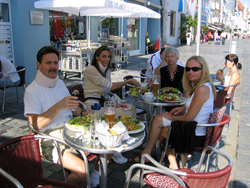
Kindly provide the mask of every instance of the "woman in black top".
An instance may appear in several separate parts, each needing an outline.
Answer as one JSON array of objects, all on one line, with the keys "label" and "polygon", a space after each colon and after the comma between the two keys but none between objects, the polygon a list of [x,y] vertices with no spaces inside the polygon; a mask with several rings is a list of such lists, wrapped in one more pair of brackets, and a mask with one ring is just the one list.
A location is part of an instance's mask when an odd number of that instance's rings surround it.
[{"label": "woman in black top", "polygon": [[[160,70],[161,84],[160,88],[168,87],[172,87],[177,88],[182,92],[183,92],[182,82],[182,78],[184,71],[184,67],[180,65],[177,65],[177,62],[179,58],[179,54],[178,50],[175,47],[169,46],[167,47],[166,47],[163,53],[163,60],[161,64],[156,68]],[[148,80],[149,84],[148,87],[152,87],[153,84],[152,79],[150,79]]]}]

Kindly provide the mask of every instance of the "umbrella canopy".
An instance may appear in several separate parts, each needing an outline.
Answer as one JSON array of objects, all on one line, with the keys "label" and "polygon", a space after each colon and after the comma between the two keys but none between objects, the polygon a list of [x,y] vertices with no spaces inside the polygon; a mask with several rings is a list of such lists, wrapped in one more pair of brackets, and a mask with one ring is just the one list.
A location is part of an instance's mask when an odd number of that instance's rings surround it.
[{"label": "umbrella canopy", "polygon": [[160,18],[160,14],[146,7],[140,5],[129,3],[119,0],[65,0],[42,0],[34,2],[34,7],[38,9],[46,9],[50,10],[66,12],[70,14],[72,14],[79,15],[79,11],[81,16],[102,16],[125,17],[137,17]]},{"label": "umbrella canopy", "polygon": [[91,0],[93,1],[85,0],[40,0],[35,2],[34,3],[34,7],[38,9],[44,9],[57,11],[61,12],[65,12],[71,14],[79,15],[80,9],[83,7],[88,7],[99,6],[103,6],[105,5],[105,1],[103,0]]},{"label": "umbrella canopy", "polygon": [[85,16],[102,16],[111,17],[109,16],[118,17],[132,17],[151,18],[155,18],[159,19],[161,16],[160,14],[144,6],[143,6],[136,4],[128,3],[123,1],[117,0],[105,0],[106,2],[104,6],[100,5],[98,6],[86,7],[82,7],[80,11],[80,15]]}]

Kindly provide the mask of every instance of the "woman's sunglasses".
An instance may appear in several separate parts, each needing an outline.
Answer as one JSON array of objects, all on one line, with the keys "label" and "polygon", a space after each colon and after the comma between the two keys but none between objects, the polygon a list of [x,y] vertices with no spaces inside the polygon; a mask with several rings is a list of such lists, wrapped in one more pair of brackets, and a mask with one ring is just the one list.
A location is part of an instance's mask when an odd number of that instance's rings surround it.
[{"label": "woman's sunglasses", "polygon": [[200,70],[202,70],[202,68],[198,67],[190,67],[192,68],[188,67],[185,67],[185,69],[188,73],[191,69],[193,72],[196,72]]}]

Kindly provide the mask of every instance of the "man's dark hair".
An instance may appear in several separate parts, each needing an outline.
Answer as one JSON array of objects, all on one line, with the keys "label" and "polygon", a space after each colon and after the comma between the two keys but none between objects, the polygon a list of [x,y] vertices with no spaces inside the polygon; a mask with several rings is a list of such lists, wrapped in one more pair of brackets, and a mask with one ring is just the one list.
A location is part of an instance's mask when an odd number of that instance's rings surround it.
[{"label": "man's dark hair", "polygon": [[45,54],[52,53],[56,54],[59,60],[59,52],[55,47],[49,46],[45,46],[43,47],[38,51],[37,56],[37,60],[40,64],[42,62],[42,58]]}]

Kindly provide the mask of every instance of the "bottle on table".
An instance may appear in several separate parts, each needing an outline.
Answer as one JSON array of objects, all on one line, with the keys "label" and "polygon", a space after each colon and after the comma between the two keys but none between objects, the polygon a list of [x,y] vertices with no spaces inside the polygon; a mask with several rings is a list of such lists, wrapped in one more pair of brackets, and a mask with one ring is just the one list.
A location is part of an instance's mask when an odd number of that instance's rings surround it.
[{"label": "bottle on table", "polygon": [[96,103],[92,105],[91,104],[92,116],[91,131],[91,136],[92,140],[96,140],[98,139],[96,133],[95,134],[95,129],[98,123],[102,122],[101,121],[100,113],[101,105],[100,105]]}]

